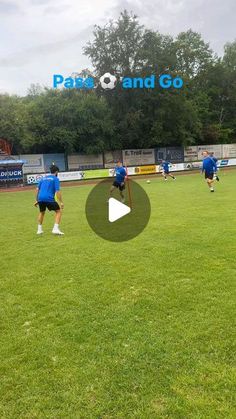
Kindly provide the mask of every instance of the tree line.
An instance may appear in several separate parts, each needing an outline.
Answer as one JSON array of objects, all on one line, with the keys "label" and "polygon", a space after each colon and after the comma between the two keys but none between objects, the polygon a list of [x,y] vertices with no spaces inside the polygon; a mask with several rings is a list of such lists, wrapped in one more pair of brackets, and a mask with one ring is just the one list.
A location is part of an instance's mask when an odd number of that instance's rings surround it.
[{"label": "tree line", "polygon": [[66,89],[58,90],[32,85],[24,97],[5,94],[0,94],[0,137],[11,141],[15,153],[79,152],[90,153],[97,153],[107,150],[164,146],[204,144],[231,143],[236,141],[236,41],[225,44],[223,57],[218,57],[210,48],[209,44],[205,42],[200,34],[190,30],[181,33],[175,38],[144,27],[134,14],[123,11],[117,20],[111,20],[104,26],[95,26],[93,41],[84,46],[84,54],[90,58],[93,68],[92,72],[86,69],[78,75],[82,77],[93,76],[96,80],[107,71],[117,76],[144,77],[153,74],[158,75],[168,73],[174,76],[182,77],[185,85],[180,89],[140,89],[124,90],[119,83],[114,90],[105,91],[99,86],[93,90]]}]

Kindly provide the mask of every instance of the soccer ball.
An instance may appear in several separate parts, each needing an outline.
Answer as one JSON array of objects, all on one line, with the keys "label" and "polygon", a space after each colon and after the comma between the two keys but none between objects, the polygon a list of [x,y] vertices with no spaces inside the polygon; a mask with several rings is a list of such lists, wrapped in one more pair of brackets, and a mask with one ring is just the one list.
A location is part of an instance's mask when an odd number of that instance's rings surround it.
[{"label": "soccer ball", "polygon": [[28,176],[27,179],[27,184],[32,184],[37,183],[36,178],[36,177],[32,175],[33,176]]},{"label": "soccer ball", "polygon": [[106,90],[113,89],[115,88],[117,80],[115,76],[110,74],[111,73],[105,73],[102,77],[101,75],[100,81],[101,87]]},{"label": "soccer ball", "polygon": [[150,180],[145,181],[149,184],[150,184]]}]

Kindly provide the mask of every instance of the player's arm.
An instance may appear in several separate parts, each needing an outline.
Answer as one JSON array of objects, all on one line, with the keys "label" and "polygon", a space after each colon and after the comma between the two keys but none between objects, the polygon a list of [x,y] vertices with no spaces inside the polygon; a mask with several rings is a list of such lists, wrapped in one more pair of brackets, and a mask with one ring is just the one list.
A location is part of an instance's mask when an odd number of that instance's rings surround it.
[{"label": "player's arm", "polygon": [[64,207],[63,199],[62,198],[62,194],[60,190],[58,190],[57,192],[56,190],[56,195],[57,201],[58,201],[61,208],[63,209]]},{"label": "player's arm", "polygon": [[123,168],[123,174],[122,172],[123,176],[123,182],[121,183],[122,187],[124,185],[126,180],[127,180],[127,172],[125,168]]},{"label": "player's arm", "polygon": [[34,206],[36,207],[38,204],[38,195],[41,185],[42,181],[41,183],[41,179],[40,181],[37,188],[36,187],[35,195],[35,199]]},{"label": "player's arm", "polygon": [[63,204],[62,194],[60,188],[60,182],[58,178],[56,178],[55,181],[55,193],[57,200],[59,204],[62,209],[64,208],[64,202]]},{"label": "player's arm", "polygon": [[34,206],[37,206],[38,204],[38,195],[39,189],[37,186],[35,193],[35,199]]}]

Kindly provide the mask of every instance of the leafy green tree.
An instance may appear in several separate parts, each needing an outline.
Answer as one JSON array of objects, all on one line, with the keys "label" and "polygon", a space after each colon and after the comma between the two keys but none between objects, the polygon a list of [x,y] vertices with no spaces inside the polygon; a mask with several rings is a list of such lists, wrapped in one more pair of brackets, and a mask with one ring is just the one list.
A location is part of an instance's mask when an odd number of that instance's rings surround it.
[{"label": "leafy green tree", "polygon": [[212,50],[210,49],[209,44],[204,42],[200,34],[189,29],[187,32],[181,32],[177,37],[175,44],[176,50],[176,54],[177,62],[176,60],[177,71],[180,71],[181,74],[184,74],[190,78],[196,76],[200,72],[206,68],[209,64],[213,63],[214,59]]},{"label": "leafy green tree", "polygon": [[26,114],[24,105],[22,99],[16,96],[0,95],[0,138],[4,138],[8,140],[13,146],[13,153],[19,153],[23,150],[21,143],[22,140],[26,134]]},{"label": "leafy green tree", "polygon": [[162,97],[158,112],[157,111],[152,126],[151,133],[153,140],[153,145],[158,146],[158,145],[169,146],[182,145],[184,146],[196,143],[200,135],[201,125],[199,121],[196,107],[194,103],[184,97],[184,95],[172,94],[164,94]]},{"label": "leafy green tree", "polygon": [[84,53],[91,59],[96,75],[100,76],[106,72],[109,72],[124,75],[124,74],[128,75],[137,69],[138,61],[137,52],[141,46],[143,30],[143,26],[139,24],[137,17],[133,13],[130,14],[125,10],[116,21],[111,20],[108,24],[102,27],[96,25],[94,32],[94,41],[87,44],[84,49]]},{"label": "leafy green tree", "polygon": [[[203,124],[203,141],[207,141],[211,140],[211,143],[218,142],[229,142],[234,141],[236,134],[235,116],[236,102],[236,71],[226,63],[224,57],[215,63],[208,67],[197,76],[193,87],[194,101],[198,101],[198,106],[200,118]],[[200,98],[205,100],[199,100]]]},{"label": "leafy green tree", "polygon": [[176,70],[176,57],[175,44],[173,38],[170,36],[163,35],[156,31],[146,29],[143,34],[139,49],[137,53],[138,70],[140,75],[159,74],[164,72],[168,72]]},{"label": "leafy green tree", "polygon": [[236,39],[234,42],[230,43],[229,42],[225,44],[224,49],[223,63],[232,71],[236,71]]},{"label": "leafy green tree", "polygon": [[70,152],[78,151],[88,153],[98,153],[105,149],[111,140],[113,131],[112,126],[111,115],[105,100],[96,96],[94,92],[89,93],[72,90],[66,90],[58,91],[46,89],[43,93],[37,96],[27,104],[28,122],[28,135],[22,142],[25,149],[37,152],[47,152],[51,151]]}]

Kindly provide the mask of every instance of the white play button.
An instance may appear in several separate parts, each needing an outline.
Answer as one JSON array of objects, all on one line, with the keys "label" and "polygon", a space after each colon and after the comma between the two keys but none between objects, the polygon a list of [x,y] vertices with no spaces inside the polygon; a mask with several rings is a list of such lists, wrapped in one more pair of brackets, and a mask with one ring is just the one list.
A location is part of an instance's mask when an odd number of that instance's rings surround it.
[{"label": "white play button", "polygon": [[108,218],[110,223],[114,222],[119,219],[123,217],[131,212],[131,208],[117,200],[113,198],[110,198],[108,202],[109,203],[108,212]]}]

